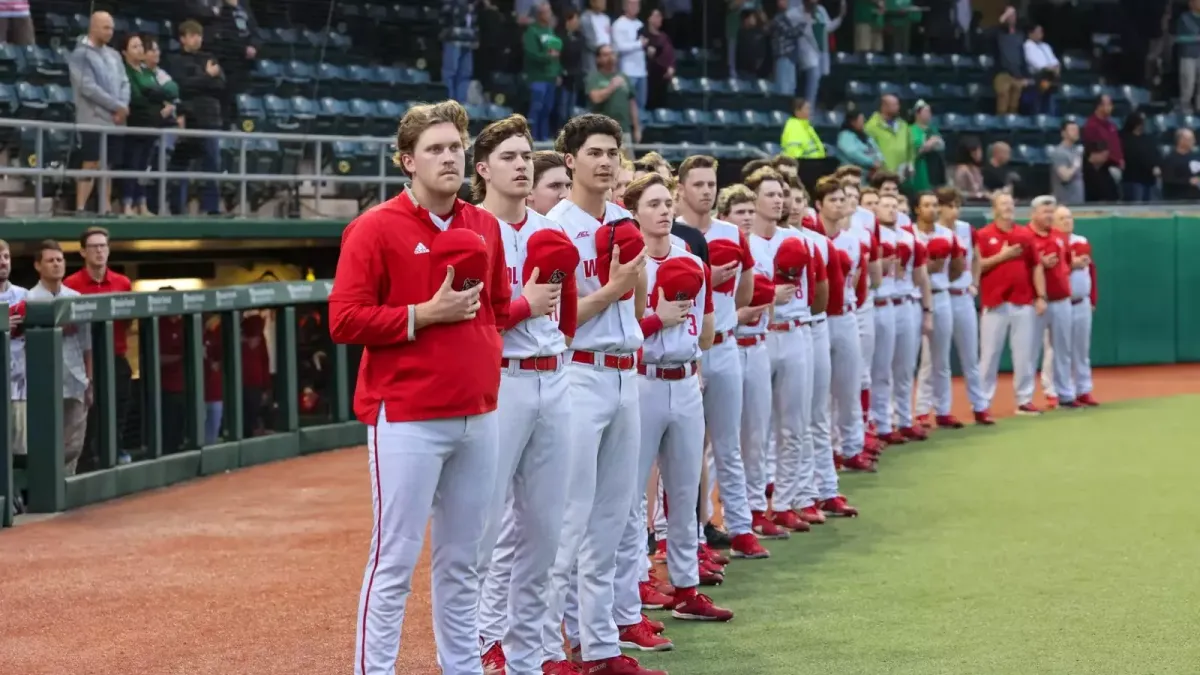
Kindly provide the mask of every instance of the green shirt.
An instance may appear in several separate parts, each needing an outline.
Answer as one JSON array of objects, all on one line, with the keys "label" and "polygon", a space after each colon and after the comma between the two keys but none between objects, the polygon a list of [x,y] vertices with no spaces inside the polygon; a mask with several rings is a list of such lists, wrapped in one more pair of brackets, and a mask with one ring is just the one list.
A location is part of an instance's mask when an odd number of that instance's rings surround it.
[{"label": "green shirt", "polygon": [[918,153],[914,162],[914,172],[908,184],[913,191],[924,191],[932,189],[927,160],[927,153],[920,153],[920,149],[929,137],[939,135],[938,130],[932,126],[926,129],[914,124],[909,127],[911,134],[914,153]]},{"label": "green shirt", "polygon": [[[615,89],[607,99],[600,103],[593,103],[591,107],[592,112],[609,116],[618,122],[625,133],[632,133],[632,122],[630,114],[630,103],[632,92],[627,79],[623,85]],[[618,73],[606,74],[598,72],[592,72],[585,81],[585,90],[589,95],[590,101],[590,92],[607,88],[612,80],[620,74]]]},{"label": "green shirt", "polygon": [[891,25],[902,26],[919,22],[921,13],[913,5],[912,0],[886,0],[885,6],[887,10],[887,23]]},{"label": "green shirt", "polygon": [[[562,49],[562,41],[551,28],[532,23],[526,30],[523,40],[525,57],[524,68],[526,79],[531,82],[553,82],[562,74],[562,70],[558,55]],[[552,50],[556,55],[549,55]]]},{"label": "green shirt", "polygon": [[882,28],[883,24],[883,16],[874,0],[856,0],[854,6],[854,23],[869,25],[873,27]]}]

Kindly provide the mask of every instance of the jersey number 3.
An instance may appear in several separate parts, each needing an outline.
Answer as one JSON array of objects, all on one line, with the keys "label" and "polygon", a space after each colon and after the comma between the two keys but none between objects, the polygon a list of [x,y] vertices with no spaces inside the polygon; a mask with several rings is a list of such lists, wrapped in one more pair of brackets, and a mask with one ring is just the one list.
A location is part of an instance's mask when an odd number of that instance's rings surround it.
[{"label": "jersey number 3", "polygon": [[687,317],[687,329],[688,335],[693,336],[699,335],[698,334],[697,322],[694,314],[689,314]]}]

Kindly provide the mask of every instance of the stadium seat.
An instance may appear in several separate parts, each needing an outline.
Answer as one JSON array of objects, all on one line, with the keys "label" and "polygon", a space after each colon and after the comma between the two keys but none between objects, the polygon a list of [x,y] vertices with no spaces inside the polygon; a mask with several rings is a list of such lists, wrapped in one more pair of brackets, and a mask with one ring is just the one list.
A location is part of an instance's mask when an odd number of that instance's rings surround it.
[{"label": "stadium seat", "polygon": [[22,70],[23,76],[32,81],[42,84],[57,82],[66,82],[68,74],[67,64],[58,53],[53,50],[33,45],[20,47],[21,58],[24,63]]},{"label": "stadium seat", "polygon": [[355,98],[348,101],[347,116],[355,118],[363,119],[363,132],[372,135],[380,135],[384,132],[381,124],[379,108],[374,101],[370,101],[360,98]]},{"label": "stadium seat", "polygon": [[890,94],[899,97],[903,97],[904,93],[903,89],[898,84],[887,81],[879,81],[876,85],[877,93],[881,96]]},{"label": "stadium seat", "polygon": [[272,92],[277,88],[283,76],[282,69],[277,62],[269,59],[260,59],[255,62],[255,66],[251,75],[253,84],[262,92]]},{"label": "stadium seat", "polygon": [[42,32],[52,40],[57,39],[61,40],[64,39],[73,32],[73,22],[70,16],[51,12],[47,12],[44,16],[42,28]]},{"label": "stadium seat", "polygon": [[846,96],[852,100],[866,99],[875,97],[878,91],[870,82],[851,80],[846,83]]},{"label": "stadium seat", "polygon": [[351,65],[346,67],[344,73],[347,84],[355,94],[361,95],[367,87],[373,86],[374,78],[371,68],[359,65]]},{"label": "stadium seat", "polygon": [[339,135],[350,132],[346,130],[346,119],[345,121],[346,102],[327,96],[319,99],[317,103],[316,119],[312,129],[314,133],[325,135]]},{"label": "stadium seat", "polygon": [[289,100],[281,98],[273,94],[269,94],[263,98],[263,102],[266,115],[266,125],[268,129],[288,133],[296,131],[300,125],[293,119],[291,107]]},{"label": "stadium seat", "polygon": [[675,109],[661,108],[652,111],[647,126],[648,137],[643,139],[649,142],[675,143],[683,140],[686,135],[682,132],[683,121],[681,113]]},{"label": "stadium seat", "polygon": [[313,70],[313,76],[317,83],[319,92],[328,96],[338,97],[346,95],[348,91],[344,70],[339,66],[326,62],[320,62]]},{"label": "stadium seat", "polygon": [[906,86],[905,97],[913,103],[917,100],[923,100],[930,101],[934,96],[934,89],[930,85],[919,82],[911,82]]},{"label": "stadium seat", "polygon": [[[74,146],[74,133],[64,130],[42,130],[42,144],[41,167],[64,167]],[[23,127],[17,130],[19,141],[19,153],[22,165],[31,168],[38,167],[37,141],[38,129]]]},{"label": "stadium seat", "polygon": [[968,123],[968,129],[974,132],[981,133],[989,133],[998,130],[998,124],[996,119],[993,115],[982,113],[970,116]]},{"label": "stadium seat", "polygon": [[163,35],[163,24],[157,21],[145,18],[135,17],[130,20],[130,25],[133,31],[141,35],[148,35],[156,37]]},{"label": "stadium seat", "polygon": [[261,130],[266,119],[266,113],[262,99],[248,94],[239,94],[235,100],[238,128],[244,132],[252,132]]},{"label": "stadium seat", "polygon": [[381,100],[376,103],[376,119],[379,122],[381,130],[378,135],[391,136],[395,134],[399,121],[410,106],[406,103],[390,101],[391,100]]},{"label": "stadium seat", "polygon": [[14,117],[19,107],[19,100],[15,89],[9,84],[0,83],[0,116],[10,117]]},{"label": "stadium seat", "polygon": [[19,49],[17,46],[7,43],[0,43],[0,78],[6,81],[10,81],[20,76],[23,67],[23,63]]},{"label": "stadium seat", "polygon": [[312,66],[305,62],[297,60],[291,60],[284,65],[283,74],[284,91],[292,95],[301,95],[311,92],[313,81],[313,71]]},{"label": "stadium seat", "polygon": [[74,101],[71,89],[57,84],[46,84],[44,89],[47,106],[46,117],[47,121],[74,121]]},{"label": "stadium seat", "polygon": [[944,55],[926,53],[921,55],[920,60],[921,65],[925,70],[936,71],[946,71],[952,68],[950,58]]},{"label": "stadium seat", "polygon": [[16,87],[16,91],[19,102],[17,113],[17,118],[39,120],[45,117],[48,105],[44,88],[29,82],[19,82]]},{"label": "stadium seat", "polygon": [[512,108],[493,103],[486,106],[486,114],[488,119],[493,120],[500,120],[505,119],[513,115],[513,111]]}]

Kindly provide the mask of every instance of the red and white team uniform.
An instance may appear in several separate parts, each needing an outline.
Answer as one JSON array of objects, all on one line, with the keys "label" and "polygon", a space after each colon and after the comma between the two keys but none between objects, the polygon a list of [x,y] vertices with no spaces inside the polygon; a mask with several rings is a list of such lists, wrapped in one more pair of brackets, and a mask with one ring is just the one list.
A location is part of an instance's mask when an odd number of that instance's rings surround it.
[{"label": "red and white team uniform", "polygon": [[1068,235],[1052,229],[1043,235],[1030,227],[1040,260],[1048,255],[1057,258],[1056,263],[1048,267],[1044,265],[1047,308],[1043,314],[1037,317],[1035,332],[1034,363],[1038,363],[1037,354],[1045,340],[1051,345],[1047,352],[1052,364],[1051,382],[1060,406],[1074,407],[1076,394],[1072,374],[1072,295],[1071,280],[1072,252],[1068,242]]},{"label": "red and white team uniform", "polygon": [[[812,361],[812,396],[811,419],[805,438],[805,462],[801,464],[802,478],[802,489],[798,498],[792,501],[792,507],[800,512],[802,517],[811,522],[823,521],[820,504],[838,497],[838,478],[833,456],[830,397],[832,372],[831,365],[831,351],[827,307],[825,312],[813,314],[809,326]],[[829,302],[842,302],[842,288],[845,283],[843,267],[829,238],[822,220],[818,216],[814,219],[815,227],[803,229],[802,233],[807,239],[814,258],[825,268]],[[811,456],[812,462],[806,460]]]},{"label": "red and white team uniform", "polygon": [[[857,314],[860,295],[865,299],[868,290],[866,266],[869,260],[870,246],[857,231],[849,228],[839,233],[832,241],[837,250],[845,279],[837,298],[831,282],[828,308],[831,368],[831,403],[834,429],[837,440],[835,451],[843,461],[857,457],[863,449],[865,436],[861,395],[862,371],[864,367]],[[853,464],[857,469],[862,462],[857,460]]]},{"label": "red and white team uniform", "polygon": [[[740,441],[746,480],[746,492],[755,534],[763,538],[785,538],[788,534],[775,526],[767,510],[767,489],[768,481],[767,456],[771,423],[772,393],[771,364],[766,343],[771,314],[768,308],[754,323],[740,324],[735,328],[735,336],[741,368],[743,374]],[[752,306],[774,303],[774,286],[769,275],[761,271],[761,265],[755,260],[755,293]]]},{"label": "red and white team uniform", "polygon": [[914,270],[925,265],[926,249],[910,226],[897,226],[898,275],[896,281],[897,293],[895,297],[896,319],[896,346],[893,361],[893,406],[899,431],[907,438],[918,438],[913,429],[912,390],[921,341],[922,307],[919,299],[921,291],[914,281]]},{"label": "red and white team uniform", "polygon": [[[1090,405],[1096,403],[1091,393],[1093,388],[1090,355],[1092,317],[1098,298],[1095,263],[1090,260],[1086,267],[1078,268],[1072,267],[1070,274],[1071,302],[1071,381],[1077,401]],[[1056,374],[1053,348],[1048,339],[1042,365],[1042,387],[1048,397],[1059,397],[1055,384]],[[1085,256],[1090,259],[1092,254],[1090,244],[1085,237],[1073,233],[1067,238],[1072,259],[1077,259]]]},{"label": "red and white team uniform", "polygon": [[900,307],[905,301],[897,284],[895,269],[898,250],[899,236],[895,227],[881,226],[879,232],[881,258],[883,262],[883,273],[880,286],[876,289],[873,300],[875,320],[875,343],[871,364],[870,421],[875,427],[881,439],[895,442],[904,440],[897,434],[893,434],[892,403],[894,357],[896,353],[898,317]]},{"label": "red and white team uniform", "polygon": [[[932,334],[922,338],[921,356],[917,382],[916,415],[920,417],[933,413],[939,420],[939,424],[950,421],[952,401],[950,354],[954,331],[953,327],[954,317],[949,270],[952,260],[964,258],[965,252],[958,242],[957,236],[951,229],[936,223],[933,231],[928,233],[915,229],[916,235],[921,239],[930,253],[928,267],[932,306]],[[946,254],[935,259],[932,253],[936,251]]]},{"label": "red and white team uniform", "polygon": [[1032,269],[1040,264],[1030,228],[1012,224],[1006,233],[994,222],[975,231],[974,244],[978,254],[985,259],[998,255],[1006,244],[1021,245],[1021,255],[998,264],[981,274],[980,299],[982,310],[980,321],[980,357],[982,390],[989,409],[995,393],[1002,350],[1007,339],[1012,355],[1014,389],[1018,408],[1032,406],[1035,384],[1035,346],[1040,337],[1036,332],[1035,293],[1032,280]]}]

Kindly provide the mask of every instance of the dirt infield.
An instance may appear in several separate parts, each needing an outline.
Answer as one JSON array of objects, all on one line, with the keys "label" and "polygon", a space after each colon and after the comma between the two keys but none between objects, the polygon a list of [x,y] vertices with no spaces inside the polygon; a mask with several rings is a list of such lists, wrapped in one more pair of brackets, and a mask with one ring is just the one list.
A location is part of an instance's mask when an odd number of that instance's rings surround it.
[{"label": "dirt infield", "polygon": [[[371,530],[370,490],[362,447],[307,457],[211,478],[75,511],[0,533],[0,662],[4,671],[29,675],[146,673],[150,675],[274,675],[347,673],[352,657],[356,607]],[[1200,392],[1200,365],[1112,369],[1096,372],[1097,398],[1104,401]],[[430,622],[428,556],[426,551],[409,601],[399,673],[421,675],[437,673]],[[1001,382],[994,411],[999,417],[1012,414],[1011,383],[1006,379]],[[971,417],[960,383],[956,383],[960,418]]]}]

